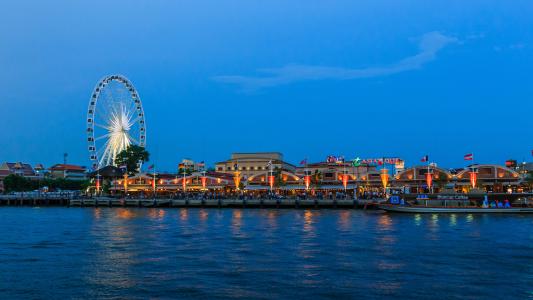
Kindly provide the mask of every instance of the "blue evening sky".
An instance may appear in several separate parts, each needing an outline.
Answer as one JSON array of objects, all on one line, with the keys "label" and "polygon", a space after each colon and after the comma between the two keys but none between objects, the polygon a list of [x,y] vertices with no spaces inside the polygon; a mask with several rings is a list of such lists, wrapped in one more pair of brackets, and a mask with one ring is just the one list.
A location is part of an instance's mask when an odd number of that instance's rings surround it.
[{"label": "blue evening sky", "polygon": [[3,1],[0,16],[0,161],[24,161],[49,165],[62,161],[63,152],[69,152],[69,162],[89,166],[85,132],[85,119],[88,101],[95,83],[106,74],[123,74],[133,82],[142,98],[147,120],[148,148],[158,169],[174,170],[177,163],[185,157],[209,163],[227,159],[231,152],[281,151],[288,161],[295,163],[306,157],[311,161],[323,160],[328,155],[371,157],[396,156],[406,159],[408,165],[416,164],[423,155],[445,167],[464,166],[463,154],[473,152],[478,162],[502,163],[509,158],[530,160],[532,148],[533,68],[533,1],[507,1],[276,1],[168,1],[155,0],[145,1],[17,1]]}]

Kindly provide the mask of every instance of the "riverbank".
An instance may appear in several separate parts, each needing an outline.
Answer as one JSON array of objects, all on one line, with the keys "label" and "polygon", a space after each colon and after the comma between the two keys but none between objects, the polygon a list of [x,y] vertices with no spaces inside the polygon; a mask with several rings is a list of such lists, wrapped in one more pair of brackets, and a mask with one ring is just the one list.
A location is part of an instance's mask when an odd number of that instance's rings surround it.
[{"label": "riverbank", "polygon": [[158,198],[154,199],[116,198],[72,198],[66,197],[64,198],[6,198],[0,199],[0,205],[5,206],[60,206],[83,207],[182,207],[229,208],[233,207],[240,208],[336,208],[353,209],[360,208],[364,209],[369,208],[375,208],[380,203],[384,201],[383,199],[358,200],[354,199],[258,199],[200,199],[196,198],[184,199],[162,199]]}]

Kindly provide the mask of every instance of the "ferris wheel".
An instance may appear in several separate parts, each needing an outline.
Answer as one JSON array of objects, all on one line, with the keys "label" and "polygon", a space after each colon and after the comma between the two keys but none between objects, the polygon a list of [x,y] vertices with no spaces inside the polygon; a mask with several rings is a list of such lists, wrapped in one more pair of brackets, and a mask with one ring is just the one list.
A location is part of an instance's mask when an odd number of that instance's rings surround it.
[{"label": "ferris wheel", "polygon": [[146,146],[146,128],[143,107],[139,96],[132,83],[125,77],[121,75],[111,75],[105,77],[98,82],[93,91],[89,104],[87,115],[87,135],[88,147],[91,163],[94,170],[111,165],[116,166],[115,158],[117,154],[131,145]]}]

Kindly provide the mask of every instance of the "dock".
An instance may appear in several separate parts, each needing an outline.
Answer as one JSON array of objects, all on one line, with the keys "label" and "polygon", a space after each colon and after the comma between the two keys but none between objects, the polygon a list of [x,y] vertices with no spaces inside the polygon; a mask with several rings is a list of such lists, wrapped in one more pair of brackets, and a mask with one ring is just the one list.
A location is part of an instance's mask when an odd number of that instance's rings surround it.
[{"label": "dock", "polygon": [[0,196],[0,206],[56,206],[79,207],[172,207],[180,208],[185,207],[218,208],[290,208],[294,209],[303,208],[333,208],[351,209],[362,208],[375,208],[383,200],[379,199],[366,200],[346,199],[292,199],[288,198],[278,199],[233,199],[200,199],[196,198],[184,199],[158,198],[154,199],[146,198],[110,198],[106,197],[84,198],[62,197],[12,197]]}]

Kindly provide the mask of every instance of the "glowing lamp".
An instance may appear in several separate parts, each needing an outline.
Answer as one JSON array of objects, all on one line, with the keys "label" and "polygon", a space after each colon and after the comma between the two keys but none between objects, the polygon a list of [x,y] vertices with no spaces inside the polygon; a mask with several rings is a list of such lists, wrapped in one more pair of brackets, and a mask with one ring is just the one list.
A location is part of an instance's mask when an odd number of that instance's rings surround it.
[{"label": "glowing lamp", "polygon": [[429,190],[431,188],[432,184],[432,175],[429,171],[427,174],[426,172],[426,182]]},{"label": "glowing lamp", "polygon": [[202,188],[204,189],[206,188],[207,178],[208,177],[202,176],[201,178]]},{"label": "glowing lamp", "polygon": [[348,181],[348,177],[349,178],[347,174],[343,174],[342,177],[342,182],[345,189],[347,188]]},{"label": "glowing lamp", "polygon": [[269,177],[268,175],[269,184],[271,189],[273,188],[274,184],[274,182],[275,176],[271,175]]},{"label": "glowing lamp", "polygon": [[309,175],[307,175],[304,177],[304,181],[306,189],[307,190],[309,189],[311,178]]},{"label": "glowing lamp", "polygon": [[475,188],[476,187],[477,179],[477,173],[473,171],[471,171],[470,174],[470,181],[472,188]]},{"label": "glowing lamp", "polygon": [[240,175],[241,173],[238,171],[237,171],[235,172],[234,173],[234,180],[235,186],[238,190],[239,188],[241,178]]},{"label": "glowing lamp", "polygon": [[380,175],[381,181],[384,188],[385,189],[387,187],[389,179],[388,169],[385,169],[385,168],[381,170]]}]

